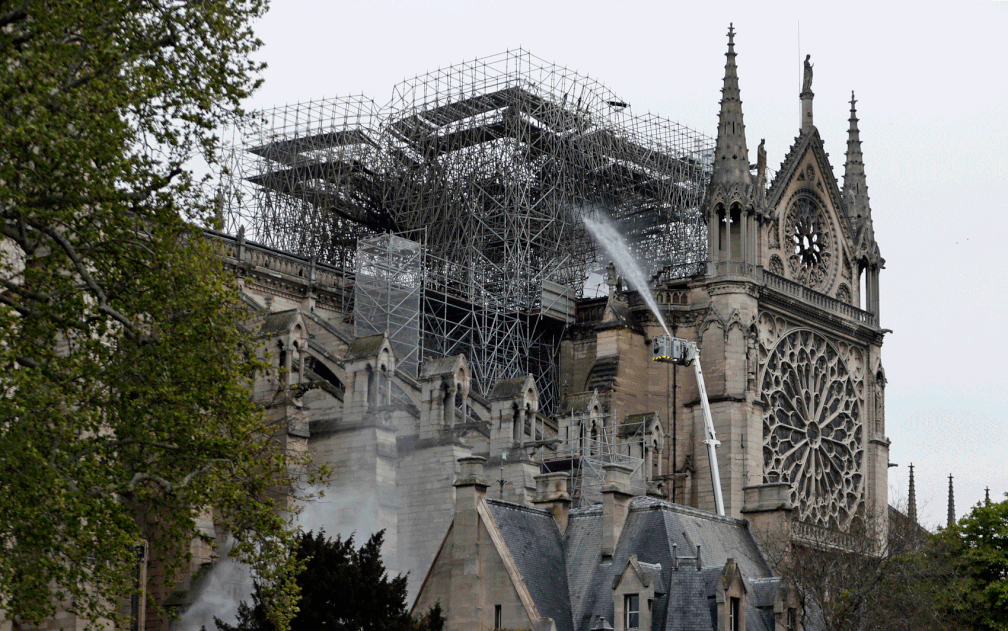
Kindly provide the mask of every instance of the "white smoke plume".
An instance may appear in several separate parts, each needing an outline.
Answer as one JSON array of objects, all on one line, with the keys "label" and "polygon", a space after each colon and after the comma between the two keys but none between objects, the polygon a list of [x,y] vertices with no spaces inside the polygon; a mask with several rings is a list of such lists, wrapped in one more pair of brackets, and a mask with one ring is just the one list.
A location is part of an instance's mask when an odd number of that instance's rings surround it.
[{"label": "white smoke plume", "polygon": [[[233,543],[228,538],[219,549],[220,558],[202,580],[195,600],[172,626],[173,631],[198,631],[205,626],[207,631],[216,631],[214,616],[231,625],[236,622],[239,603],[243,601],[251,605],[251,596],[254,588],[251,568],[227,555]],[[342,489],[338,490],[314,487],[309,489],[299,504],[302,510],[295,521],[302,531],[317,531],[324,529],[329,539],[338,535],[344,540],[353,534],[358,547],[381,528],[369,516],[376,514],[378,499],[374,494]],[[395,574],[396,559],[388,557],[383,559],[390,574]]]}]

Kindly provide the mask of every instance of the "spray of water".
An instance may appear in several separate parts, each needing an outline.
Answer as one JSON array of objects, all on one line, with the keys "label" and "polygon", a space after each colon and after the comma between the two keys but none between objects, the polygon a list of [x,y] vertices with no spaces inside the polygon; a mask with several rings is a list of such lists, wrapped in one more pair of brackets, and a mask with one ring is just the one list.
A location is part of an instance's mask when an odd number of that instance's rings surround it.
[{"label": "spray of water", "polygon": [[582,214],[584,224],[598,246],[602,248],[632,287],[637,290],[639,294],[645,301],[667,334],[671,335],[661,315],[653,294],[643,271],[634,258],[624,238],[608,218],[601,211],[597,211],[592,215]]}]

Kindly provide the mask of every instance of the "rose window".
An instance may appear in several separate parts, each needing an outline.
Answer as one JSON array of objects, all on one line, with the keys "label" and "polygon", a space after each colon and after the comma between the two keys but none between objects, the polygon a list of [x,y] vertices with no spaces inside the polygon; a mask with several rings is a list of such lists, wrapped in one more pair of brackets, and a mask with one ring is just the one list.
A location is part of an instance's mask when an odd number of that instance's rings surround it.
[{"label": "rose window", "polygon": [[762,398],[764,407],[763,430],[764,482],[782,481],[791,483],[791,500],[802,520],[845,528],[861,506],[863,494],[862,466],[861,405],[853,380],[843,359],[826,339],[812,331],[795,331],[783,337],[768,356],[762,382]]},{"label": "rose window", "polygon": [[791,277],[797,282],[818,291],[826,291],[831,290],[836,271],[832,245],[834,241],[830,224],[824,217],[817,203],[807,196],[800,196],[792,203],[785,218],[784,235],[791,241],[791,248],[787,256],[787,263]]},{"label": "rose window", "polygon": [[808,269],[812,268],[819,263],[822,251],[822,247],[819,241],[819,234],[814,220],[807,218],[803,218],[798,220],[795,226],[795,231],[792,238],[795,245],[794,250],[795,255],[799,257],[802,266]]}]

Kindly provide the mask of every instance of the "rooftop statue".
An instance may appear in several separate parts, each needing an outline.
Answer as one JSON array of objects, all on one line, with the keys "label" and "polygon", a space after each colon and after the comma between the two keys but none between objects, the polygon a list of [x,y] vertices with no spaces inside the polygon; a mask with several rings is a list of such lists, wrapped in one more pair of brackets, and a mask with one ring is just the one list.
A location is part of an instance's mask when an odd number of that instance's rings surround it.
[{"label": "rooftop statue", "polygon": [[804,78],[802,91],[806,92],[810,91],[813,77],[813,64],[810,63],[810,56],[808,53],[804,62]]}]

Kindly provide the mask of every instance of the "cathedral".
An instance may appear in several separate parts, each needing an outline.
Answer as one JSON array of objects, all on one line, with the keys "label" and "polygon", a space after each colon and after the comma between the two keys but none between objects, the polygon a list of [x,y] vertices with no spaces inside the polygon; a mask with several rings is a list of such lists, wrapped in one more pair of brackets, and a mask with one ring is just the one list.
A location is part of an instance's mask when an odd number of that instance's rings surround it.
[{"label": "cathedral", "polygon": [[[347,499],[328,517],[330,533],[345,528],[386,529],[386,556],[393,571],[410,573],[410,593],[417,594],[457,515],[456,499],[476,484],[501,514],[505,505],[544,506],[544,475],[559,496],[591,515],[613,493],[615,475],[625,496],[704,512],[716,509],[706,446],[702,397],[708,400],[717,441],[717,462],[726,518],[757,523],[768,506],[787,506],[797,534],[812,529],[847,530],[855,518],[887,517],[888,440],[885,434],[885,373],[880,356],[885,331],[879,323],[879,271],[885,266],[874,236],[854,97],[852,93],[843,183],[837,181],[813,117],[812,64],[806,59],[799,134],[773,174],[762,141],[751,157],[744,122],[733,31],[729,30],[719,122],[696,211],[700,254],[688,273],[653,275],[650,290],[657,308],[623,281],[627,271],[609,264],[606,295],[589,299],[555,289],[550,308],[544,302],[534,316],[553,327],[547,368],[533,370],[531,358],[489,378],[482,359],[464,354],[438,354],[403,341],[393,308],[368,328],[362,318],[364,275],[359,260],[355,279],[340,265],[246,240],[243,228],[233,236],[213,232],[226,266],[235,272],[250,313],[248,325],[270,352],[273,369],[259,378],[254,391],[269,417],[286,427],[282,449],[307,452],[332,471],[330,497]],[[652,341],[668,332],[698,345],[706,392],[701,392],[692,370],[652,361]],[[405,256],[417,243],[386,233],[373,238],[386,260]],[[656,570],[634,559],[628,570],[646,583]],[[543,280],[540,297],[559,286]],[[442,323],[462,308],[443,308]],[[512,108],[501,115],[522,122]],[[725,573],[737,569],[718,560]]]}]

